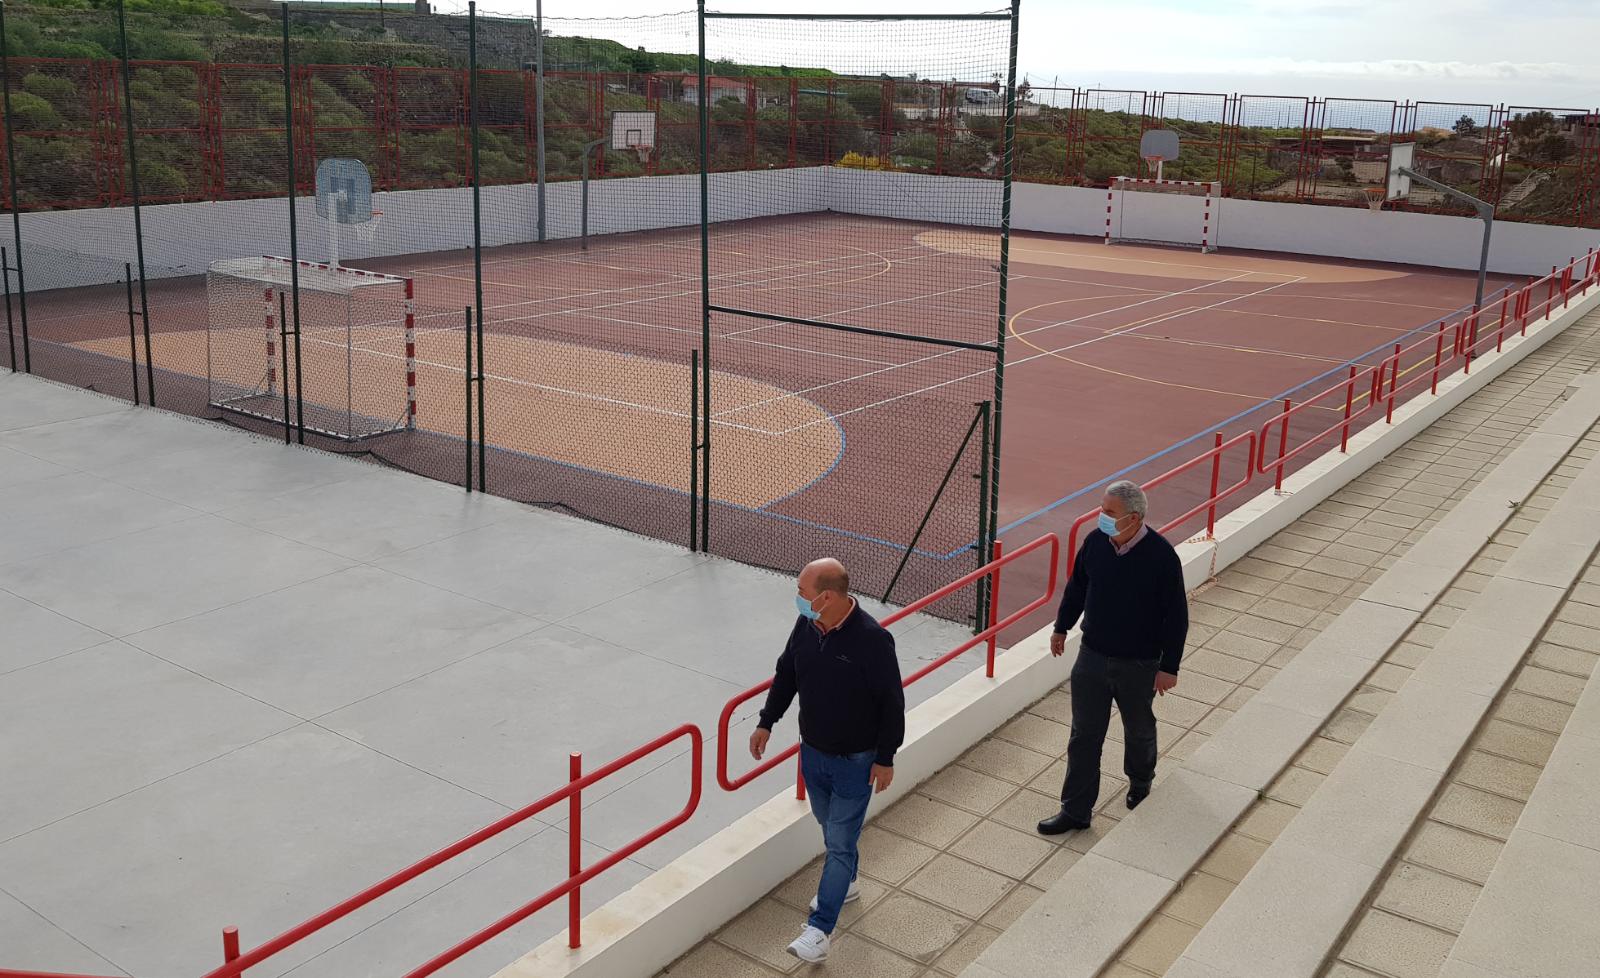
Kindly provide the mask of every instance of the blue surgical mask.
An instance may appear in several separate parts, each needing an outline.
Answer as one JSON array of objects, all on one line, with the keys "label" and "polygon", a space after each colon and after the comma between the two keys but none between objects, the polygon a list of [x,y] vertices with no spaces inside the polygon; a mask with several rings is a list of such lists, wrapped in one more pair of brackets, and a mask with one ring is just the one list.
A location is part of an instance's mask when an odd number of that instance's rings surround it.
[{"label": "blue surgical mask", "polygon": [[1118,527],[1118,520],[1103,512],[1101,512],[1098,518],[1098,528],[1109,537],[1113,537],[1119,532]]},{"label": "blue surgical mask", "polygon": [[814,621],[820,617],[820,612],[812,609],[811,602],[801,595],[796,594],[795,601],[799,614],[808,619]]}]

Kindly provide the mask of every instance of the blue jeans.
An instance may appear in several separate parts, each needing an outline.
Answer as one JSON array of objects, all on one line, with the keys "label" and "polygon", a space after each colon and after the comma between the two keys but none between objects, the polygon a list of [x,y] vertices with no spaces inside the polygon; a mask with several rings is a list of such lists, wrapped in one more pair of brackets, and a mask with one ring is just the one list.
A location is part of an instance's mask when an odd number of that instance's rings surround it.
[{"label": "blue jeans", "polygon": [[828,935],[835,928],[849,886],[856,877],[859,861],[857,845],[873,790],[869,777],[877,752],[869,751],[843,756],[824,753],[801,743],[801,768],[808,798],[815,817],[822,827],[826,853],[817,896],[817,908],[809,917],[808,924]]}]

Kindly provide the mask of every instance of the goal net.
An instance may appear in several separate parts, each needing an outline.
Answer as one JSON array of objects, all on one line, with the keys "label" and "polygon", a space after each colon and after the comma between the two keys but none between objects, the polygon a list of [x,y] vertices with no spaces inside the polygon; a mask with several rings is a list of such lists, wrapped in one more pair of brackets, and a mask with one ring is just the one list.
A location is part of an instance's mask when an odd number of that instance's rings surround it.
[{"label": "goal net", "polygon": [[1107,196],[1105,244],[1132,243],[1194,248],[1207,253],[1215,250],[1220,217],[1221,185],[1215,181],[1188,181],[1147,178],[1117,177],[1111,181]]},{"label": "goal net", "polygon": [[297,363],[291,336],[287,359],[281,346],[284,320],[293,332],[293,267],[289,259],[268,256],[218,260],[207,271],[207,371],[209,404],[220,410],[280,424],[303,418],[306,430],[343,441],[354,441],[411,428],[416,421],[415,320],[412,279],[306,261],[298,262],[300,343]]}]

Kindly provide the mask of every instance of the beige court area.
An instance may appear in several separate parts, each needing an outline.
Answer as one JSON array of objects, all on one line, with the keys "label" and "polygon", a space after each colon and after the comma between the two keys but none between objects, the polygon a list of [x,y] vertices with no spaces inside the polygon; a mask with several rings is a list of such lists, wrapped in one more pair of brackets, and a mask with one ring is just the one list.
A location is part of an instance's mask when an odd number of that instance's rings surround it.
[{"label": "beige court area", "polygon": [[[686,364],[516,335],[486,333],[484,343],[490,446],[683,492],[690,489],[691,413],[689,368]],[[827,474],[844,449],[839,427],[821,407],[795,393],[742,376],[713,371],[711,396],[718,415],[714,423],[720,461],[714,469],[710,494],[718,501],[758,509],[792,494]],[[350,364],[344,329],[307,331],[303,338],[301,380],[304,402],[344,412],[347,401],[355,415],[385,421],[403,419],[405,399],[403,340],[393,327],[356,327],[349,336]],[[466,434],[465,350],[460,331],[422,330],[417,334],[417,429],[458,439]],[[267,393],[266,333],[261,329],[219,329],[210,332],[210,375],[236,388]],[[207,331],[168,331],[153,334],[154,357],[164,368],[207,377]],[[106,339],[78,341],[76,347],[110,356],[126,355],[126,340]]]},{"label": "beige court area", "polygon": [[[1234,272],[1281,277],[1309,283],[1342,283],[1369,282],[1402,278],[1406,273],[1402,270],[1339,264],[1317,259],[1300,260],[1252,255],[1243,264],[1237,255],[1123,247],[1109,248],[1099,241],[1013,232],[1009,253],[1011,261],[1078,270],[1147,277],[1210,280]],[[999,260],[999,238],[992,233],[936,229],[917,234],[917,244],[942,252]]]}]

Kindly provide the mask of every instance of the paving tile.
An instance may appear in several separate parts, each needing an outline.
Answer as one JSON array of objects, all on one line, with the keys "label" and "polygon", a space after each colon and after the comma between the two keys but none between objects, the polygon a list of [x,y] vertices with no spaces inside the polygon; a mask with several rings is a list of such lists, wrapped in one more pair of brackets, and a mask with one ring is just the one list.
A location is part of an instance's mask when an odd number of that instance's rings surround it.
[{"label": "paving tile", "polygon": [[1209,739],[1206,735],[1195,731],[1186,733],[1166,749],[1163,756],[1172,761],[1187,761],[1197,749]]},{"label": "paving tile", "polygon": [[979,816],[964,810],[917,793],[912,793],[874,819],[873,824],[929,846],[942,849],[947,847],[965,831],[979,821]]},{"label": "paving tile", "polygon": [[[1061,807],[1058,798],[1059,786],[1056,793],[1048,794],[1030,789],[1017,791],[995,810],[991,816],[993,820],[1022,832],[1034,832],[1038,821],[1058,813]],[[1065,843],[1065,836],[1049,837],[1052,844],[1059,845]]]},{"label": "paving tile", "polygon": [[1189,945],[1199,929],[1193,925],[1162,914],[1151,919],[1124,950],[1121,955],[1122,960],[1151,974],[1163,974]]},{"label": "paving tile", "polygon": [[970,925],[958,915],[907,894],[897,893],[885,900],[853,928],[853,933],[867,937],[917,962],[930,964],[957,940]]},{"label": "paving tile", "polygon": [[659,974],[673,978],[770,978],[780,973],[737,953],[717,942],[707,940]]},{"label": "paving tile", "polygon": [[[1277,649],[1280,643],[1267,639],[1257,639],[1245,634],[1236,627],[1240,622],[1236,621],[1224,631],[1219,632],[1206,644],[1206,648],[1244,659],[1250,659],[1251,663],[1265,663]],[[1291,627],[1268,618],[1251,618],[1251,621],[1257,621],[1279,629]]]},{"label": "paving tile", "polygon": [[890,885],[899,885],[937,853],[933,848],[908,840],[870,824],[863,830],[859,843],[860,860],[859,871]]},{"label": "paving tile", "polygon": [[1211,709],[1210,705],[1184,696],[1175,691],[1155,699],[1154,710],[1159,720],[1185,728],[1191,727],[1200,721]]},{"label": "paving tile", "polygon": [[1326,775],[1300,766],[1291,766],[1266,791],[1267,797],[1301,808],[1325,779]]},{"label": "paving tile", "polygon": [[1375,909],[1367,913],[1352,933],[1343,950],[1343,956],[1346,960],[1378,970],[1395,978],[1436,978],[1453,944],[1449,935],[1429,927]]},{"label": "paving tile", "polygon": [[1400,863],[1395,865],[1373,902],[1376,907],[1415,921],[1458,934],[1465,925],[1468,916],[1482,889],[1480,885],[1437,872],[1425,867],[1408,863]]},{"label": "paving tile", "polygon": [[[968,930],[945,951],[935,962],[936,969],[944,975],[959,976],[995,938],[999,936],[1000,931],[990,927],[977,926]],[[854,972],[854,974],[873,975],[873,972]]]},{"label": "paving tile", "polygon": [[1215,706],[1234,689],[1234,685],[1202,674],[1190,674],[1186,672],[1179,672],[1179,687],[1185,697]]},{"label": "paving tile", "polygon": [[1214,586],[1197,593],[1193,599],[1194,603],[1213,606],[1236,612],[1243,612],[1257,601],[1257,596],[1223,586]]},{"label": "paving tile", "polygon": [[1478,737],[1476,745],[1479,749],[1529,764],[1543,767],[1556,743],[1556,734],[1499,719],[1498,714],[1484,726]]},{"label": "paving tile", "polygon": [[1394,662],[1391,656],[1391,661],[1381,662],[1367,678],[1367,684],[1378,689],[1394,692],[1399,690],[1412,673],[1412,670]]},{"label": "paving tile", "polygon": [[1523,808],[1521,803],[1460,784],[1450,784],[1435,804],[1432,815],[1435,820],[1498,839],[1506,840]]},{"label": "paving tile", "polygon": [[995,905],[1015,883],[1006,876],[947,853],[940,853],[913,875],[903,886],[904,891],[973,919],[980,917]]},{"label": "paving tile", "polygon": [[[826,962],[819,973],[843,975],[870,975],[874,978],[915,978],[926,973],[922,965],[862,938],[851,932],[835,939]],[[818,970],[801,967],[801,973]]]},{"label": "paving tile", "polygon": [[1015,786],[1005,781],[952,764],[919,787],[919,791],[933,798],[979,814],[988,814],[1015,791]]},{"label": "paving tile", "polygon": [[1486,882],[1501,852],[1502,845],[1500,841],[1450,825],[1429,820],[1423,823],[1403,853],[1405,860],[1482,885]]},{"label": "paving tile", "polygon": [[1600,738],[1569,733],[1562,738],[1540,780],[1533,797],[1521,815],[1518,828],[1600,851],[1600,821],[1593,815],[1600,806]]},{"label": "paving tile", "polygon": [[1052,756],[1040,753],[1000,739],[988,738],[970,750],[959,759],[959,763],[974,770],[1020,785],[1025,784],[1048,766],[1053,760]]},{"label": "paving tile", "polygon": [[1027,881],[1032,886],[1043,889],[1047,889],[1060,879],[1081,858],[1082,853],[1061,846],[1031,874]]},{"label": "paving tile", "polygon": [[1260,858],[1267,848],[1265,843],[1234,833],[1228,833],[1197,867],[1200,871],[1220,878],[1235,884],[1239,883]]},{"label": "paving tile", "polygon": [[725,926],[716,936],[718,941],[782,973],[790,973],[800,962],[785,951],[786,947],[801,931],[805,923],[804,916],[792,908],[771,899],[765,899]]},{"label": "paving tile", "polygon": [[1540,768],[1480,751],[1473,751],[1462,762],[1455,775],[1456,781],[1518,801],[1526,802],[1540,776]]},{"label": "paving tile", "polygon": [[1373,719],[1371,715],[1355,712],[1345,708],[1330,719],[1321,732],[1324,737],[1347,744],[1353,744],[1365,731]]},{"label": "paving tile", "polygon": [[1028,712],[1052,721],[1069,724],[1071,719],[1071,703],[1070,694],[1063,690],[1058,689],[1052,691],[1039,701],[1029,707]]},{"label": "paving tile", "polygon": [[1270,843],[1278,837],[1288,823],[1299,811],[1298,807],[1270,799],[1256,801],[1239,821],[1235,829],[1239,833],[1261,841]]},{"label": "paving tile", "polygon": [[982,923],[993,928],[1003,931],[1010,927],[1045,892],[1037,887],[1024,885],[1013,888],[988,915],[983,918]]},{"label": "paving tile", "polygon": [[[1424,661],[1432,651],[1431,647],[1411,642],[1402,642],[1393,648],[1380,668],[1389,667],[1388,673],[1392,678],[1386,680],[1387,684],[1384,688],[1392,687],[1396,690],[1410,672]],[[1395,671],[1402,669],[1406,672]]]},{"label": "paving tile", "polygon": [[[797,910],[803,920],[809,912],[809,902],[817,896],[823,862],[819,857],[773,891],[772,896]],[[839,927],[849,927],[867,911],[890,892],[889,887],[865,875],[860,875],[857,882],[861,898],[844,905],[839,918]]]},{"label": "paving tile", "polygon": [[1269,597],[1261,600],[1250,608],[1250,615],[1283,623],[1303,627],[1311,623],[1316,618],[1316,610],[1306,608]]},{"label": "paving tile", "polygon": [[[1258,616],[1252,613],[1247,613],[1241,615],[1229,624],[1226,631],[1233,634],[1265,641],[1277,646],[1290,641],[1298,630],[1297,626]],[[1242,654],[1237,651],[1231,654]]]},{"label": "paving tile", "polygon": [[1020,746],[1029,748],[1051,757],[1064,757],[1070,731],[1068,725],[1025,713],[1002,726],[995,735]]},{"label": "paving tile", "polygon": [[1540,697],[1575,706],[1587,679],[1530,665],[1520,670],[1512,684],[1514,689]]},{"label": "paving tile", "polygon": [[1163,913],[1197,927],[1203,927],[1222,903],[1233,891],[1236,884],[1207,873],[1195,872],[1187,878],[1162,909]]},{"label": "paving tile", "polygon": [[1572,711],[1569,705],[1511,690],[1502,699],[1499,714],[1502,719],[1559,735]]},{"label": "paving tile", "polygon": [[1020,831],[993,821],[985,821],[976,826],[948,850],[970,861],[1018,880],[1026,878],[1036,867],[1057,850],[1056,846],[1034,833]]},{"label": "paving tile", "polygon": [[1182,663],[1184,676],[1200,673],[1228,682],[1237,683],[1242,681],[1257,669],[1258,663],[1209,649],[1204,649],[1184,655]]}]

